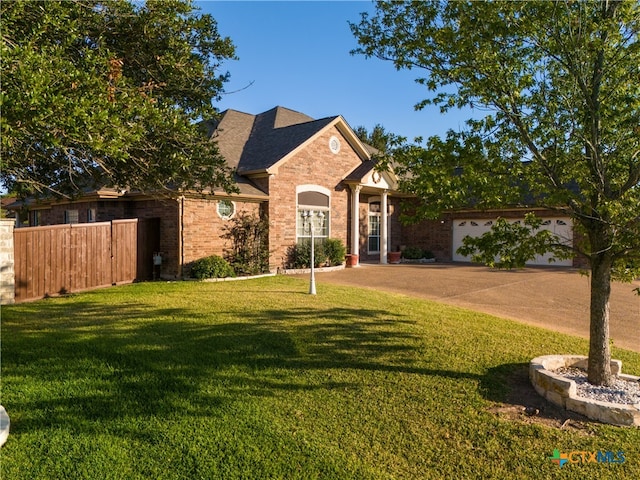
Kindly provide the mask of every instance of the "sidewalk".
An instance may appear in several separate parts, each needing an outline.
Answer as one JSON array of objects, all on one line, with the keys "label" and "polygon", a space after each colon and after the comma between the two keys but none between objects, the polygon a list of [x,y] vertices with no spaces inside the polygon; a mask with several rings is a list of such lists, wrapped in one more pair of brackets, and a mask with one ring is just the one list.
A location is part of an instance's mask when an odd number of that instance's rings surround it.
[{"label": "sidewalk", "polygon": [[[588,338],[589,334],[589,278],[572,269],[556,267],[536,267],[513,271],[503,271],[465,264],[436,264],[421,265],[389,265],[365,264],[358,268],[350,268],[335,272],[316,273],[316,282],[349,285],[382,290],[428,299],[508,318],[560,332]],[[640,280],[629,284],[613,283],[610,307],[610,336],[615,346],[640,352],[640,297],[632,291],[640,285]]]}]

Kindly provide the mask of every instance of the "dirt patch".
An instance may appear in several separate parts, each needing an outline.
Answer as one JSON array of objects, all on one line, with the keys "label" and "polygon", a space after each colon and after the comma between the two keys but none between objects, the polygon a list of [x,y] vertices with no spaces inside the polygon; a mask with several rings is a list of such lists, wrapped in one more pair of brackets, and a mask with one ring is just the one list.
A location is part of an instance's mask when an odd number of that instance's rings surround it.
[{"label": "dirt patch", "polygon": [[518,369],[506,378],[508,393],[504,402],[496,402],[487,410],[502,419],[540,425],[570,431],[587,436],[594,436],[593,427],[595,423],[583,416],[566,410],[546,400],[537,393],[531,384],[526,370]]}]

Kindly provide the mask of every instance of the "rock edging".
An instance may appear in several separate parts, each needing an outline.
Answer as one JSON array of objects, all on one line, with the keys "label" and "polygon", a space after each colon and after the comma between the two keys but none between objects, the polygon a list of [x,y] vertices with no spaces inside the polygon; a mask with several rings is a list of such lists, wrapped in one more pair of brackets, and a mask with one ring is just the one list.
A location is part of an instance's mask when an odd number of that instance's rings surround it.
[{"label": "rock edging", "polygon": [[[640,427],[640,404],[620,404],[590,399],[577,396],[576,382],[553,372],[558,369],[574,367],[586,370],[588,357],[577,355],[549,355],[534,358],[530,363],[529,374],[531,382],[537,392],[551,402],[566,409],[583,415],[590,419],[613,425]],[[640,377],[622,374],[622,362],[618,360],[611,360],[611,366],[612,374],[623,380],[630,381],[640,381]]]},{"label": "rock edging", "polygon": [[[310,268],[292,269],[284,269],[278,269],[277,275],[291,275],[308,274],[312,271]],[[331,272],[335,271],[344,270],[346,265],[344,263],[336,266],[322,267],[318,267],[314,268],[315,273]]]}]

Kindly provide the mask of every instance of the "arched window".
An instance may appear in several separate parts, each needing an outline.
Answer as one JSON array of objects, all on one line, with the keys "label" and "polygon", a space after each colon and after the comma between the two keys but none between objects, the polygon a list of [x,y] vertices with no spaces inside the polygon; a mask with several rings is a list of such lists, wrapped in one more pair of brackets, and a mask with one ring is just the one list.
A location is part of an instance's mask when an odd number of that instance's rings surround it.
[{"label": "arched window", "polygon": [[305,212],[314,212],[312,218],[316,227],[314,231],[314,236],[321,239],[329,237],[330,215],[330,191],[323,187],[315,185],[301,185],[296,188],[297,198],[297,241],[311,237],[311,233],[309,223],[309,217]]}]

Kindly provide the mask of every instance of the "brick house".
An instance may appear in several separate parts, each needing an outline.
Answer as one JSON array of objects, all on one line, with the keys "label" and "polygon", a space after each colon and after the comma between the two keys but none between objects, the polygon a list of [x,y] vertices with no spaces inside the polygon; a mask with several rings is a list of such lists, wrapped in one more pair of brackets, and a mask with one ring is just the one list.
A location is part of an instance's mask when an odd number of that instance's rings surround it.
[{"label": "brick house", "polygon": [[[235,171],[239,193],[229,195],[222,190],[203,193],[183,192],[171,199],[161,199],[133,192],[104,189],[87,193],[75,201],[53,201],[12,205],[27,215],[24,223],[31,226],[70,223],[99,222],[125,218],[158,219],[158,249],[163,255],[161,277],[166,278],[181,278],[187,274],[191,262],[212,254],[222,255],[227,246],[221,236],[229,219],[243,212],[267,217],[269,221],[270,268],[274,271],[287,266],[287,250],[310,233],[303,228],[302,212],[311,210],[324,213],[325,222],[317,236],[343,240],[349,253],[357,255],[360,261],[387,263],[388,253],[404,246],[418,246],[432,251],[438,260],[467,261],[454,253],[463,234],[481,233],[498,216],[511,217],[517,222],[525,213],[517,209],[489,212],[459,212],[445,215],[439,220],[405,227],[399,222],[401,194],[397,189],[397,180],[392,172],[376,172],[372,158],[375,149],[361,142],[341,115],[317,120],[289,109],[278,107],[256,115],[230,110],[223,112],[219,120],[205,123],[209,135],[218,145],[221,154]],[[561,235],[571,235],[570,219],[549,217],[549,228],[564,228]]]}]

